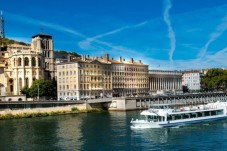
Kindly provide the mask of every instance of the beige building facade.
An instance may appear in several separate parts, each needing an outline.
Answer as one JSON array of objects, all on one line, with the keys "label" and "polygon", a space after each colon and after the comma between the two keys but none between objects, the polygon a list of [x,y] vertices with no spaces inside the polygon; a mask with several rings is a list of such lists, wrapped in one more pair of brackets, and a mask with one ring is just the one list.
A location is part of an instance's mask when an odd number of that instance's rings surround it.
[{"label": "beige building facade", "polygon": [[96,57],[82,56],[73,60],[56,64],[57,68],[58,94],[58,100],[77,100],[89,98],[106,97],[112,97],[113,95],[120,96],[130,96],[137,95],[134,93],[148,93],[149,88],[148,83],[148,65],[145,65],[140,62],[132,62],[132,60],[128,62],[124,60],[115,60],[112,58],[110,59],[108,54],[105,54],[104,57]]},{"label": "beige building facade", "polygon": [[5,62],[1,62],[0,77],[4,80],[0,80],[1,90],[1,95],[3,96],[16,95],[20,95],[20,91],[26,84],[29,88],[35,79],[39,79],[41,78],[46,79],[50,79],[54,77],[53,71],[54,67],[53,61],[53,47],[52,36],[44,34],[39,34],[32,37],[32,41],[31,46],[28,46],[16,44],[7,45],[7,50],[5,51],[1,51],[1,55],[3,52],[5,54],[0,56],[0,58]]}]

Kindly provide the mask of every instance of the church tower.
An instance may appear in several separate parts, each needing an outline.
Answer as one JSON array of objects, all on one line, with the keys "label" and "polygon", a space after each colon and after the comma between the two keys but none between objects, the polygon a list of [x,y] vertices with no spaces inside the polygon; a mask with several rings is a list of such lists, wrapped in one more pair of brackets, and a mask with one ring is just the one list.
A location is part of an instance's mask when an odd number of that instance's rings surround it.
[{"label": "church tower", "polygon": [[37,52],[37,53],[41,53],[44,56],[45,60],[44,65],[46,73],[45,76],[46,79],[53,79],[54,77],[54,52],[52,36],[50,35],[44,34],[43,32],[32,37],[32,40],[31,49]]},{"label": "church tower", "polygon": [[0,23],[0,36],[1,38],[5,38],[4,31],[4,19],[2,11],[1,10]]}]

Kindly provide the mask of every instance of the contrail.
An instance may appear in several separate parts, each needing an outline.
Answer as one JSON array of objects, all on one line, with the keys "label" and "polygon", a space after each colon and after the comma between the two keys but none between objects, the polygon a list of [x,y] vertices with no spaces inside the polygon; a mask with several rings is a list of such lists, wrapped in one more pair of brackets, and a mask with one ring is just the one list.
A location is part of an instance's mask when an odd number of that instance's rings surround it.
[{"label": "contrail", "polygon": [[173,54],[174,52],[176,47],[176,43],[175,34],[171,25],[171,22],[169,16],[169,11],[171,7],[172,7],[171,2],[170,0],[165,0],[163,1],[164,3],[164,9],[163,16],[164,20],[168,27],[168,34],[170,41],[170,48],[169,55],[169,59],[171,62],[172,64],[173,62],[173,58],[172,60]]},{"label": "contrail", "polygon": [[97,35],[93,37],[91,37],[79,42],[79,45],[88,44],[92,42],[97,40],[98,39],[103,37],[106,36],[118,33],[124,30],[132,28],[135,28],[145,25],[151,21],[145,21],[143,22],[142,22],[138,24],[132,25],[128,25],[114,30],[101,34]]},{"label": "contrail", "polygon": [[210,44],[214,41],[220,36],[221,36],[222,32],[223,34],[227,28],[227,14],[222,20],[222,21],[216,28],[214,32],[210,35],[210,39],[208,41],[204,46],[199,53],[198,57],[201,59],[206,53],[208,48]]}]

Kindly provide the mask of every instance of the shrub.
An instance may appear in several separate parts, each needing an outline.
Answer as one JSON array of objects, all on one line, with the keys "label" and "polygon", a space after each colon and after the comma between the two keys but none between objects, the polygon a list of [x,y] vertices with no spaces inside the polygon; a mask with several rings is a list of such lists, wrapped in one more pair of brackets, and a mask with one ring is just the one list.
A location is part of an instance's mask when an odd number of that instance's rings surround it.
[{"label": "shrub", "polygon": [[74,107],[73,108],[72,106],[71,111],[74,112],[78,111],[78,108]]}]

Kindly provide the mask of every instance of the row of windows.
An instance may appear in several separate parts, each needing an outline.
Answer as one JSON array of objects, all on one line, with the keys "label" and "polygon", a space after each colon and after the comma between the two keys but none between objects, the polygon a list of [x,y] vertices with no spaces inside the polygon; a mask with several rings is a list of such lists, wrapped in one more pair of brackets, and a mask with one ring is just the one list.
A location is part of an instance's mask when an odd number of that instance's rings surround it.
[{"label": "row of windows", "polygon": [[[24,58],[24,62],[22,62],[22,58],[19,57],[18,59],[14,58],[14,65],[15,67],[17,63],[17,66],[22,66],[22,63],[24,63],[24,66],[29,66],[29,58],[27,57]],[[31,66],[36,66],[36,58],[34,57],[32,57],[31,62]],[[41,60],[42,59],[38,58],[38,66],[41,66]]]},{"label": "row of windows", "polygon": [[[80,88],[81,90],[86,89],[100,88],[100,89],[104,88],[105,89],[111,89],[111,84],[90,84],[92,85],[88,84],[80,84]],[[72,88],[68,85],[59,85],[58,89],[60,90],[64,90],[77,89],[76,85],[74,85],[74,88]]]},{"label": "row of windows", "polygon": [[139,88],[147,88],[150,86],[147,84],[113,84],[113,87],[116,88],[136,88],[134,89]]},{"label": "row of windows", "polygon": [[[109,71],[98,71],[100,70],[96,71],[82,70],[80,70],[80,75],[101,75],[105,76],[106,75],[110,75],[111,72]],[[147,74],[143,73],[133,73],[117,72],[112,72],[112,75],[115,76],[147,76]],[[76,71],[61,71],[63,72],[59,72],[58,75],[61,76],[70,75],[74,75],[72,74],[76,75]]]},{"label": "row of windows", "polygon": [[72,74],[76,75],[76,71],[63,71],[58,73],[59,76],[72,75]]},{"label": "row of windows", "polygon": [[[112,69],[110,65],[109,66],[103,65],[103,66],[91,64],[81,64],[80,67],[83,68],[96,68],[109,69],[121,71],[139,71],[144,72],[149,70],[146,68],[139,68],[133,67],[117,66],[112,66]],[[60,68],[73,68],[77,66],[74,64],[67,64],[69,65],[64,65],[58,67]]]},{"label": "row of windows", "polygon": [[132,67],[118,66],[112,66],[113,71],[114,70],[123,71],[140,71],[144,72],[147,71],[147,68],[138,68]]},{"label": "row of windows", "polygon": [[146,78],[133,78],[128,77],[124,78],[113,78],[113,82],[130,82],[128,81],[137,82],[148,82],[148,79]]}]

